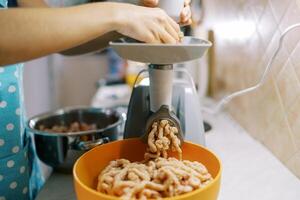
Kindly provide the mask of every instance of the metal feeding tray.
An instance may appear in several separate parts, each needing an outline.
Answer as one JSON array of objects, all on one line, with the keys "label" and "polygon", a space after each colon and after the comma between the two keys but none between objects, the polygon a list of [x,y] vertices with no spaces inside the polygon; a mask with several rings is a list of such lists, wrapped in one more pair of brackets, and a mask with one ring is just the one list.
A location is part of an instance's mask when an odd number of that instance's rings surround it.
[{"label": "metal feeding tray", "polygon": [[150,44],[144,43],[128,38],[122,38],[116,41],[110,42],[110,45],[122,58],[130,60],[144,63],[161,64],[168,64],[179,63],[197,59],[203,56],[203,55],[210,46],[212,46],[212,43],[206,40],[194,37],[184,37],[180,43],[176,44]]}]

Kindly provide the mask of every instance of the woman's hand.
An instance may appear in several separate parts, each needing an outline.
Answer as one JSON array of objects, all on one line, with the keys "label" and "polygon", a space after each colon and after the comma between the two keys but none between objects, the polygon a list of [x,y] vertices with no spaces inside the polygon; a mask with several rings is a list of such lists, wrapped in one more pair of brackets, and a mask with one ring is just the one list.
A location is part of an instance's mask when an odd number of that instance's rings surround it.
[{"label": "woman's hand", "polygon": [[[191,0],[185,0],[184,7],[180,15],[180,25],[184,26],[192,23],[191,14],[191,10],[190,3],[191,5]],[[142,5],[149,7],[156,7],[158,5],[158,1],[160,0],[141,0]]]},{"label": "woman's hand", "polygon": [[116,12],[118,16],[116,20],[117,25],[116,31],[124,35],[128,36],[137,40],[149,43],[177,43],[180,39],[180,28],[178,24],[165,13],[162,9],[158,8],[150,8],[128,4],[115,4],[117,7]]}]

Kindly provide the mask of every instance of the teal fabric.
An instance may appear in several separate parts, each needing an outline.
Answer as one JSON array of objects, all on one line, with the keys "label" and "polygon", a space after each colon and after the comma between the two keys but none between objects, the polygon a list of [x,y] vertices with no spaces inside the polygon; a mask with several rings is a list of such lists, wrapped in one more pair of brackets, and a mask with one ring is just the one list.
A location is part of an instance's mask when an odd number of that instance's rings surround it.
[{"label": "teal fabric", "polygon": [[[28,133],[25,132],[24,124],[25,120],[25,114],[23,100],[22,82],[23,68],[23,64],[17,64],[13,65],[0,67],[0,200],[27,200],[34,199],[38,191],[42,186],[45,181],[41,175],[41,171],[34,147],[32,144],[32,140]],[[1,10],[7,6],[7,0],[0,0]]]}]

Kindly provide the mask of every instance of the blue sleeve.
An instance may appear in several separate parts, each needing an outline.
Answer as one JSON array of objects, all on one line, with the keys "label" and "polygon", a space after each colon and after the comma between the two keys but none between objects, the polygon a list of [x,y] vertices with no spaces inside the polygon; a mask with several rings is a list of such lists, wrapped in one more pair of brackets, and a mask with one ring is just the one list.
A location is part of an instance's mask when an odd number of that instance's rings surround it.
[{"label": "blue sleeve", "polygon": [[5,2],[0,0],[0,9],[1,9],[5,8],[6,4],[5,6]]}]

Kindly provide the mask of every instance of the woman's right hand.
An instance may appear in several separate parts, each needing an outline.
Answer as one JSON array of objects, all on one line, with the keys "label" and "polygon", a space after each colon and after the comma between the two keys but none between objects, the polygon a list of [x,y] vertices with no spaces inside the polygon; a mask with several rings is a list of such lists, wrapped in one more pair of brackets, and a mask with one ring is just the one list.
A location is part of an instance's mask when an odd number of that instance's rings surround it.
[{"label": "woman's right hand", "polygon": [[116,31],[122,34],[140,41],[148,43],[177,43],[180,39],[180,28],[178,24],[171,18],[160,8],[150,8],[128,4],[117,4],[116,15],[117,15],[116,22],[117,26]]}]

